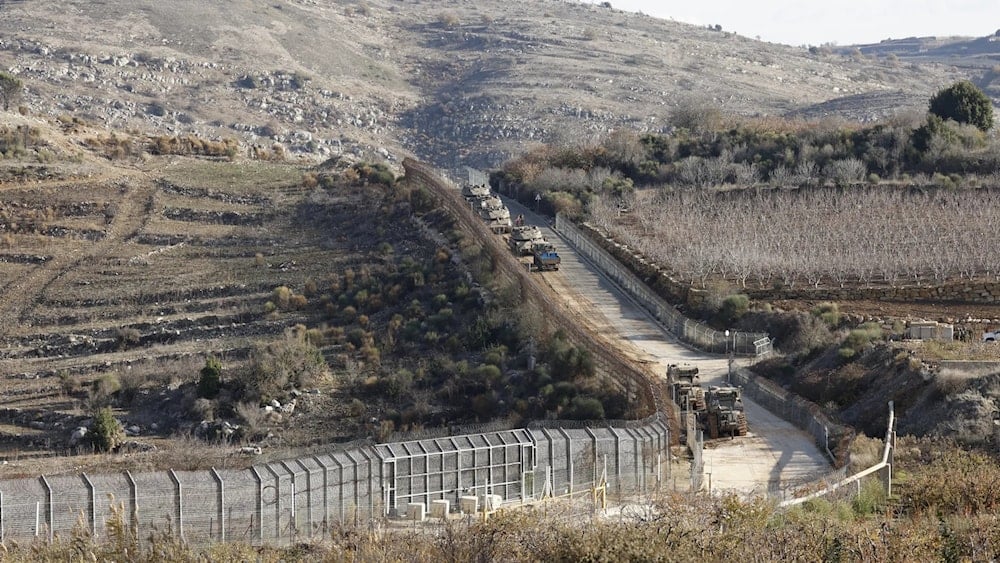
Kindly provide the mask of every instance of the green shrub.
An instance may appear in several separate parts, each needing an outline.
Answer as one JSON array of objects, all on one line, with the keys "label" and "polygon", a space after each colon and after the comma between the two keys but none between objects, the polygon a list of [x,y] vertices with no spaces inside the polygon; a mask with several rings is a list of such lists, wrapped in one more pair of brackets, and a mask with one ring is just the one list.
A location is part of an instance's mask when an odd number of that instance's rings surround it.
[{"label": "green shrub", "polygon": [[831,302],[824,302],[817,305],[812,311],[813,315],[820,318],[828,327],[835,328],[840,324],[840,318],[839,307],[837,303]]},{"label": "green shrub", "polygon": [[563,413],[562,418],[577,420],[603,420],[605,416],[604,408],[600,400],[593,397],[581,397],[579,396],[572,399],[569,406]]},{"label": "green shrub", "polygon": [[96,451],[105,452],[110,452],[117,448],[124,440],[125,433],[121,425],[114,416],[110,408],[106,407],[97,410],[94,415],[94,421],[89,433],[92,444]]},{"label": "green shrub", "polygon": [[209,356],[206,360],[204,367],[200,371],[200,375],[197,387],[199,397],[210,399],[214,399],[218,395],[221,385],[221,362],[213,356]]},{"label": "green shrub", "polygon": [[723,299],[719,312],[720,322],[725,326],[731,326],[745,314],[749,309],[750,300],[748,296],[744,294],[734,294],[728,296]]}]

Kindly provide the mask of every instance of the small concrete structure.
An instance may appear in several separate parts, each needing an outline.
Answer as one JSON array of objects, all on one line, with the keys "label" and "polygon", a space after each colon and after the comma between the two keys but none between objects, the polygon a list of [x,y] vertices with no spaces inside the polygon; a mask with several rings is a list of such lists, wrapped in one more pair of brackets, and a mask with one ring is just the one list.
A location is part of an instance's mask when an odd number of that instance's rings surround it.
[{"label": "small concrete structure", "polygon": [[500,495],[493,494],[491,495],[484,495],[483,500],[483,510],[490,512],[497,510],[501,507],[502,499]]},{"label": "small concrete structure", "polygon": [[422,503],[407,503],[407,518],[412,521],[419,522],[424,521],[426,517],[425,510],[425,505]]},{"label": "small concrete structure", "polygon": [[905,337],[909,339],[950,341],[954,339],[954,329],[953,325],[934,321],[915,321],[909,323],[906,330]]},{"label": "small concrete structure", "polygon": [[449,513],[450,507],[450,501],[446,500],[432,500],[430,507],[430,517],[442,519],[446,519]]},{"label": "small concrete structure", "polygon": [[478,496],[461,496],[459,500],[459,505],[460,511],[464,514],[472,514],[478,511]]}]

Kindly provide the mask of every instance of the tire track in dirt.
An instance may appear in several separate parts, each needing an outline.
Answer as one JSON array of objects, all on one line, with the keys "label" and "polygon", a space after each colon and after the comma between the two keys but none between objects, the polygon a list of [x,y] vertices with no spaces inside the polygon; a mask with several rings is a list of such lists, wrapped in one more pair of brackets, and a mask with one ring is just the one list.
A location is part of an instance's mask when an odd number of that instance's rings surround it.
[{"label": "tire track in dirt", "polygon": [[[30,327],[30,311],[41,299],[45,291],[58,279],[84,262],[98,260],[116,246],[136,235],[149,218],[153,196],[157,188],[145,178],[123,177],[118,179],[123,185],[116,213],[103,238],[82,252],[67,254],[55,254],[53,258],[21,278],[12,282],[0,297],[0,318],[7,320],[1,330],[4,337],[18,334]],[[38,189],[52,189],[47,185]]]}]

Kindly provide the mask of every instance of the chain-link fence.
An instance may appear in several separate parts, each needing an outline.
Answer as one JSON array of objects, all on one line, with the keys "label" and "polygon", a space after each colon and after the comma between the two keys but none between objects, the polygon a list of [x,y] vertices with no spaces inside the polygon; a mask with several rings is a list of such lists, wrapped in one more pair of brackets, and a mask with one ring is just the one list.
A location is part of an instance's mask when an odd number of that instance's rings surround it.
[{"label": "chain-link fence", "polygon": [[666,329],[683,341],[701,350],[713,353],[729,353],[757,357],[764,357],[772,352],[771,342],[767,334],[736,331],[721,332],[696,321],[687,318],[653,291],[625,266],[583,233],[570,221],[560,214],[556,216],[555,228],[575,249],[589,260],[645,309]]},{"label": "chain-link fence", "polygon": [[0,481],[0,541],[52,540],[82,533],[102,536],[110,519],[118,517],[141,539],[163,534],[197,545],[226,541],[241,541],[256,544],[286,544],[323,536],[334,523],[358,524],[388,517],[405,516],[411,503],[429,507],[433,501],[446,500],[457,511],[462,497],[495,498],[504,503],[521,503],[548,497],[589,491],[599,481],[617,494],[646,494],[659,490],[670,477],[670,430],[659,416],[620,427],[562,426],[510,430],[338,449],[325,454],[269,463],[244,470],[170,471],[45,477]]},{"label": "chain-link fence", "polygon": [[747,369],[737,369],[732,372],[732,382],[741,387],[744,394],[758,404],[813,436],[815,442],[822,452],[826,452],[836,467],[843,467],[848,463],[849,448],[855,434],[853,429],[833,421],[815,404],[784,389],[769,380],[757,376]]}]

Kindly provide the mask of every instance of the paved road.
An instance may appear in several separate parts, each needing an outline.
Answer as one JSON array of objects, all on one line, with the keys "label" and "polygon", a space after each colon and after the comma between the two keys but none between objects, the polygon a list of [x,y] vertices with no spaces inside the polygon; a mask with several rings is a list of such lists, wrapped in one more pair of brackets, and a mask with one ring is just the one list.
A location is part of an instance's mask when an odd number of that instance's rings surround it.
[{"label": "paved road", "polygon": [[[560,271],[539,273],[553,290],[581,315],[583,322],[640,361],[650,363],[656,373],[665,374],[667,364],[689,362],[698,365],[702,383],[706,386],[725,382],[728,370],[727,358],[690,349],[664,330],[640,307],[572,249],[569,244],[549,227],[548,221],[510,199],[505,199],[513,217],[523,213],[527,223],[542,226],[545,239],[556,243],[562,260]],[[744,397],[750,432],[747,437],[709,441],[704,452],[705,472],[704,485],[713,492],[735,492],[741,494],[773,492],[818,478],[833,471],[826,458],[813,443],[812,437]]]}]

